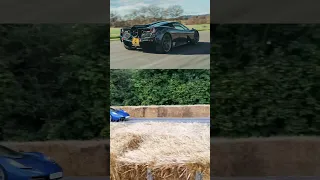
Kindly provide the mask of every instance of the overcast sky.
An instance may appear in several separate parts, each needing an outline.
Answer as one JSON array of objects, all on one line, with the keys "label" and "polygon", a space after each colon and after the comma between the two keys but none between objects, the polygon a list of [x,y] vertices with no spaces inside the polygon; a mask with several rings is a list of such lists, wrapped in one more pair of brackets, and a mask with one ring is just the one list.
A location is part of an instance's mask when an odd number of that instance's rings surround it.
[{"label": "overcast sky", "polygon": [[184,10],[184,15],[193,15],[210,14],[210,0],[110,0],[110,9],[111,11],[115,11],[121,15],[124,15],[129,13],[134,9],[138,9],[143,6],[154,5],[165,8],[171,5],[181,5]]}]

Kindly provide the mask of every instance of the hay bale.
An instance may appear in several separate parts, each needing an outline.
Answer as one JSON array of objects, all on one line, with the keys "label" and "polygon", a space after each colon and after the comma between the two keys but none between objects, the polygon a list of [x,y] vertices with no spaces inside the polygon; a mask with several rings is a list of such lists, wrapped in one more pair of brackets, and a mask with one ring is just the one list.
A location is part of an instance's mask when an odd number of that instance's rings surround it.
[{"label": "hay bale", "polygon": [[179,118],[190,117],[209,117],[210,115],[210,105],[154,105],[150,106],[112,106],[115,108],[120,108],[128,112],[131,116],[131,117],[138,118],[144,118],[165,117],[175,117]]},{"label": "hay bale", "polygon": [[159,117],[159,106],[147,106],[143,107],[144,111],[143,116],[146,117],[150,118],[161,117],[160,115]]},{"label": "hay bale", "polygon": [[207,124],[191,123],[172,123],[151,122],[147,123],[137,123],[133,124],[117,123],[111,123],[110,132],[110,149],[111,153],[110,160],[110,167],[111,179],[115,180],[144,179],[147,177],[147,170],[149,167],[152,171],[153,180],[158,180],[194,179],[197,171],[203,173],[204,179],[210,179],[210,129]]},{"label": "hay bale", "polygon": [[145,111],[146,107],[142,106],[111,106],[114,108],[118,109],[122,109],[126,111],[130,114],[131,117],[139,118],[141,117],[145,117]]}]

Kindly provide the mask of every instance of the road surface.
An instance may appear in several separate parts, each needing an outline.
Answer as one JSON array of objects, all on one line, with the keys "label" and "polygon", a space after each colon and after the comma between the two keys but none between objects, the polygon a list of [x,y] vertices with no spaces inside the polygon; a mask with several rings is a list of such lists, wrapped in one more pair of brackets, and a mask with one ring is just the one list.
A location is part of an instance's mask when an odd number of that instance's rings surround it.
[{"label": "road surface", "polygon": [[125,49],[120,41],[110,41],[110,68],[113,69],[210,69],[210,31],[200,31],[200,42],[196,45],[187,45],[175,48],[173,48],[171,52],[167,54],[147,53],[140,50],[129,50]]},{"label": "road surface", "polygon": [[166,122],[183,123],[206,123],[210,124],[210,118],[208,117],[203,117],[201,118],[133,118],[127,121],[124,122],[127,123],[131,123],[148,122]]}]

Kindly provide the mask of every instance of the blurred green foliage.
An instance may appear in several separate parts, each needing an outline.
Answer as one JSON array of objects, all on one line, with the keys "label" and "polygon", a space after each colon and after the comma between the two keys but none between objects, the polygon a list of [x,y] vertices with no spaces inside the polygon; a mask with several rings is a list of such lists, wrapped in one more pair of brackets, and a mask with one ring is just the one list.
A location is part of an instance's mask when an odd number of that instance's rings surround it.
[{"label": "blurred green foliage", "polygon": [[103,128],[108,124],[105,118],[109,90],[108,86],[109,82],[108,76],[109,72],[109,46],[105,41],[110,39],[107,25],[97,25],[93,24],[87,25],[76,24],[54,25],[45,24],[39,25],[17,25],[5,24],[0,26],[0,129],[2,129],[1,138],[5,140],[40,140],[63,139],[88,139],[97,138],[101,136]]},{"label": "blurred green foliage", "polygon": [[305,25],[301,24],[293,25],[282,25],[278,24],[262,25],[215,25],[212,36],[213,42],[211,52],[211,100],[212,124],[211,135],[216,136],[246,137],[251,136],[296,135],[320,135],[320,25]]},{"label": "blurred green foliage", "polygon": [[170,69],[165,70],[161,69],[153,70],[155,69],[145,69],[143,70],[110,70],[110,93],[111,105],[129,105],[133,106],[138,105],[179,105],[202,104],[210,104],[210,70]]}]

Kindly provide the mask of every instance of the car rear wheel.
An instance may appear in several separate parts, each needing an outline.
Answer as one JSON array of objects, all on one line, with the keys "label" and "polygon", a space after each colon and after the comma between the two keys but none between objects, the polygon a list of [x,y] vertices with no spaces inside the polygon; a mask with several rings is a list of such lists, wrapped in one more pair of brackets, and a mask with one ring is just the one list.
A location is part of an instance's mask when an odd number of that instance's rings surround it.
[{"label": "car rear wheel", "polygon": [[194,32],[194,37],[192,41],[191,39],[191,44],[197,44],[199,41],[200,36],[199,38],[199,32],[197,31]]},{"label": "car rear wheel", "polygon": [[6,175],[4,170],[0,165],[0,180],[7,180],[6,177]]},{"label": "car rear wheel", "polygon": [[160,49],[157,49],[157,52],[162,53],[167,53],[171,51],[172,47],[172,39],[169,33],[167,33],[162,37]]}]

